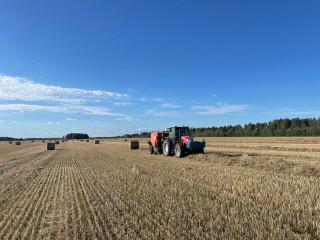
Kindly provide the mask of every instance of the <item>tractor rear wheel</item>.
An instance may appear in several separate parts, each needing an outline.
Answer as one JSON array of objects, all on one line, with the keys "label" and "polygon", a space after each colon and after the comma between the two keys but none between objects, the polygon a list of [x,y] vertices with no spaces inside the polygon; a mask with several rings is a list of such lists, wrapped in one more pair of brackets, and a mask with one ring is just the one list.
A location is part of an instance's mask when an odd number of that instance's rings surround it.
[{"label": "tractor rear wheel", "polygon": [[151,143],[149,146],[149,152],[150,154],[154,154],[154,149]]},{"label": "tractor rear wheel", "polygon": [[181,158],[183,155],[183,148],[181,143],[177,143],[175,146],[175,155],[177,158]]},{"label": "tractor rear wheel", "polygon": [[170,156],[171,154],[171,142],[167,139],[165,139],[163,143],[163,154],[166,156]]}]

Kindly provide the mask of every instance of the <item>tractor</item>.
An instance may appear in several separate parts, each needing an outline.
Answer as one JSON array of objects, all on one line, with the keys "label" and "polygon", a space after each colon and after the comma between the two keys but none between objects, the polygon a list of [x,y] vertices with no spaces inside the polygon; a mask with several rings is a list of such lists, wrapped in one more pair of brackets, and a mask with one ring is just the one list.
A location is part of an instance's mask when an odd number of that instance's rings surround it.
[{"label": "tractor", "polygon": [[155,152],[162,153],[166,156],[170,156],[174,154],[178,158],[180,158],[187,154],[192,153],[203,153],[205,146],[205,141],[194,141],[190,134],[189,127],[182,126],[182,127],[175,126],[167,128],[167,131],[161,132],[151,132],[151,141],[149,141],[149,153],[154,154]]}]

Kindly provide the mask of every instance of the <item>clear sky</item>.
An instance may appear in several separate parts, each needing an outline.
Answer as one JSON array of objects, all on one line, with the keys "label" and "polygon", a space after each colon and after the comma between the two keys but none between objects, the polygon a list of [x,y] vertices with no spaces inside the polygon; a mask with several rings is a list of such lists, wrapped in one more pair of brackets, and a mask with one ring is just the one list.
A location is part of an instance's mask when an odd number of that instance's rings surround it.
[{"label": "clear sky", "polygon": [[320,13],[320,1],[283,0],[259,1],[254,0],[198,1],[178,0],[146,1],[124,0],[97,1],[81,0],[74,1],[44,0],[13,0],[0,2],[0,136],[25,137],[60,137],[70,132],[83,132],[93,136],[111,136],[144,131],[161,130],[172,125],[186,125],[197,127],[264,122],[278,118],[299,118],[320,117]]}]

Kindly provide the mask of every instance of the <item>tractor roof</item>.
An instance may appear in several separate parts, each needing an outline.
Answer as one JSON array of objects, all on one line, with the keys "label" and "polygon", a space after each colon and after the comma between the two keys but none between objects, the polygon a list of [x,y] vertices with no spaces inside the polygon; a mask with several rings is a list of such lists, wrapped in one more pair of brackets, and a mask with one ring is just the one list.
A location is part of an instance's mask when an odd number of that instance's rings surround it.
[{"label": "tractor roof", "polygon": [[173,127],[169,127],[166,129],[175,128],[189,128],[189,126],[171,126]]}]

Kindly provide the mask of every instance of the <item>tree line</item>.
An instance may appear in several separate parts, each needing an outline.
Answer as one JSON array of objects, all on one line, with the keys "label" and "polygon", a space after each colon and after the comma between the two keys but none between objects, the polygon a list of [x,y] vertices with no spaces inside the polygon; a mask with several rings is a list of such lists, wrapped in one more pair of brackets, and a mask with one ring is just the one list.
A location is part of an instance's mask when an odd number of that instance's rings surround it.
[{"label": "tree line", "polygon": [[243,126],[240,125],[230,126],[202,128],[191,128],[191,135],[197,137],[242,137],[248,136],[253,137],[255,136],[260,137],[287,136],[320,136],[320,118],[308,118],[304,119],[296,118],[290,119],[287,118],[283,119],[278,119],[271,121],[263,123],[255,123],[257,124],[250,123]]},{"label": "tree line", "polygon": [[88,134],[82,133],[70,133],[68,134],[62,138],[71,139],[89,139],[89,138]]},{"label": "tree line", "polygon": [[15,139],[11,137],[0,137],[0,141],[14,141]]},{"label": "tree line", "polygon": [[[271,121],[263,123],[250,123],[243,126],[239,125],[232,126],[232,125],[217,127],[210,127],[190,128],[190,135],[194,137],[263,137],[298,136],[320,136],[320,118],[307,118],[303,119],[297,118],[288,119],[287,117],[283,119],[278,119]],[[143,132],[139,134],[128,134],[121,136],[117,136],[124,138],[146,138],[150,137],[151,132]]]}]

